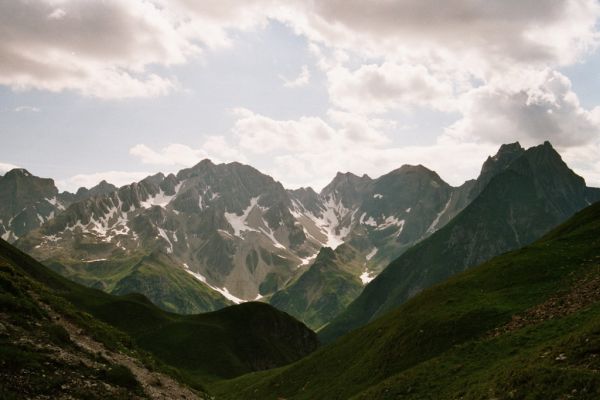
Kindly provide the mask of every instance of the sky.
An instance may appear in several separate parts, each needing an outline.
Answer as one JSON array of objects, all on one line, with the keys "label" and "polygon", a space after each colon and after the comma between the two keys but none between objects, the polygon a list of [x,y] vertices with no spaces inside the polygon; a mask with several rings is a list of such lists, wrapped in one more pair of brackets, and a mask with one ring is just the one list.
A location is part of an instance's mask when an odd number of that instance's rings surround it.
[{"label": "sky", "polygon": [[341,170],[377,177],[404,164],[423,164],[454,186],[477,176],[486,157],[495,153],[501,144],[518,141],[526,148],[549,140],[572,169],[585,178],[588,185],[600,186],[600,3],[595,0],[322,0],[316,1],[229,0],[0,0],[0,173],[20,166],[39,176],[54,178],[61,191],[93,186],[103,179],[120,186],[157,172],[172,173],[208,158],[218,163],[235,161],[250,164],[292,188],[309,185],[319,190]]}]

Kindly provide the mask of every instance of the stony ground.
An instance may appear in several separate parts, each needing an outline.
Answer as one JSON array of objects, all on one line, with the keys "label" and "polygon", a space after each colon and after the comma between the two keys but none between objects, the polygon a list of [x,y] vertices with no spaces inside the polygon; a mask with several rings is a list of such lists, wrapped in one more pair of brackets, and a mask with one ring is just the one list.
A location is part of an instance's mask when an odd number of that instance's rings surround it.
[{"label": "stony ground", "polygon": [[541,323],[545,321],[566,316],[590,306],[600,300],[600,263],[589,267],[594,270],[574,282],[568,291],[553,296],[544,302],[531,308],[520,314],[514,315],[511,321],[504,325],[493,330],[489,336],[494,337],[521,329],[525,327]]},{"label": "stony ground", "polygon": [[[27,297],[37,305],[45,315],[36,316],[26,313],[3,312],[0,307],[0,399],[6,400],[19,399],[191,399],[204,399],[203,395],[181,384],[168,375],[151,369],[133,356],[109,349],[102,343],[92,337],[83,329],[46,303],[40,300],[35,292],[29,292]],[[0,305],[4,306],[2,297],[5,293],[0,290]],[[7,272],[6,266],[0,265],[0,272]]]}]

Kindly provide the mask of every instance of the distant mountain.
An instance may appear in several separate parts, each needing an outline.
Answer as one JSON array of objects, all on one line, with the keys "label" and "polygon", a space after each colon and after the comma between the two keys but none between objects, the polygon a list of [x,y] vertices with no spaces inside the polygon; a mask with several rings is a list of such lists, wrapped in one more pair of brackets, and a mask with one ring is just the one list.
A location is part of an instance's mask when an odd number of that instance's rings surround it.
[{"label": "distant mountain", "polygon": [[328,226],[335,226],[327,244],[334,249],[327,257],[315,262],[306,272],[271,297],[270,303],[302,320],[314,329],[321,328],[348,306],[361,291],[361,286],[372,280],[385,265],[419,241],[430,235],[445,224],[466,205],[467,199],[465,192],[471,188],[470,182],[456,189],[447,184],[434,172],[420,165],[414,166],[405,165],[375,180],[365,176],[359,177],[350,173],[339,174],[319,194],[309,191],[292,192],[295,208],[294,213],[300,222],[315,215],[332,222]]},{"label": "distant mountain", "polygon": [[71,196],[68,192],[63,193],[63,197],[71,203],[84,200],[91,197],[98,196],[103,196],[111,193],[117,190],[118,188],[104,180],[103,180],[98,184],[90,189],[83,187],[79,188],[75,194]]},{"label": "distant mountain", "polygon": [[13,169],[0,178],[0,237],[6,240],[14,241],[28,232],[38,227],[47,220],[52,219],[57,212],[65,207],[58,197],[58,190],[55,186],[53,180],[40,178],[34,176],[24,169]]},{"label": "distant mountain", "polygon": [[4,176],[0,176],[0,238],[13,242],[53,218],[70,204],[77,201],[81,201],[93,196],[106,194],[116,189],[113,185],[103,181],[92,189],[80,188],[76,194],[65,192],[60,193],[52,179],[36,177],[24,169],[18,168],[7,172]]},{"label": "distant mountain", "polygon": [[140,295],[115,296],[74,283],[60,276],[4,241],[0,242],[0,398],[132,398],[207,398],[204,387],[210,380],[234,377],[244,373],[282,366],[298,359],[315,350],[318,344],[316,335],[302,323],[266,304],[253,302],[225,308],[213,313],[189,316],[182,316],[162,311]]},{"label": "distant mountain", "polygon": [[[436,175],[422,166],[405,166],[378,179],[339,173],[320,194],[310,189],[287,190],[278,182],[251,167],[237,163],[215,165],[207,159],[195,166],[167,176],[158,174],[116,190],[104,183],[89,191],[77,191],[88,197],[70,204],[64,211],[35,231],[18,241],[18,246],[38,257],[57,271],[79,282],[114,293],[141,292],[166,310],[187,313],[216,310],[231,301],[238,302],[271,297],[281,290],[287,290],[288,296],[299,292],[291,287],[308,270],[324,245],[336,249],[344,242],[352,252],[352,258],[338,253],[337,259],[344,260],[343,273],[336,272],[338,279],[345,277],[354,289],[337,300],[335,292],[322,302],[335,302],[322,308],[324,314],[308,321],[313,327],[319,326],[346,306],[360,291],[358,284],[368,281],[388,262],[414,243],[435,231],[449,219],[453,189]],[[147,266],[148,256],[162,261],[153,264],[153,273]],[[282,303],[283,293],[277,297],[283,309],[301,317]]]},{"label": "distant mountain", "polygon": [[503,146],[496,156],[487,160],[478,179],[471,190],[470,195],[475,197],[463,211],[444,227],[405,253],[389,265],[380,275],[367,285],[359,297],[342,313],[319,333],[324,341],[329,341],[368,322],[403,303],[424,289],[455,274],[504,252],[529,244],[591,202],[589,191],[583,179],[571,170],[547,141],[542,145],[524,151],[517,145]]},{"label": "distant mountain", "polygon": [[[561,399],[574,398],[590,400],[600,398],[600,377],[597,372],[600,341],[600,202],[582,211],[538,241],[523,248],[497,257],[421,292],[396,309],[286,368],[250,374],[210,385],[211,393],[220,399],[271,400],[366,399],[370,400],[391,399]],[[535,160],[553,162],[554,155],[542,147],[528,150],[518,169]],[[509,172],[508,176],[518,180],[518,174]],[[490,181],[510,179],[501,177],[502,173]],[[577,182],[567,174],[561,179]]]}]

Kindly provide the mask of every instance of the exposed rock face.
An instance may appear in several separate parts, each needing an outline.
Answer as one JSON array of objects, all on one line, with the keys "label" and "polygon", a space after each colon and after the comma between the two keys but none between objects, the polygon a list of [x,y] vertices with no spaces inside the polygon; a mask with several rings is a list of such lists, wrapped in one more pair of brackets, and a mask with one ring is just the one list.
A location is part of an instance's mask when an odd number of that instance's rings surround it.
[{"label": "exposed rock face", "polygon": [[116,190],[116,187],[104,181],[91,189],[81,188],[74,194],[66,192],[60,193],[52,179],[36,177],[24,169],[18,168],[7,172],[5,176],[0,176],[0,237],[5,240],[13,242],[52,219],[69,205],[74,202],[81,201],[93,196],[101,196]]},{"label": "exposed rock face", "polygon": [[53,217],[56,213],[65,208],[62,202],[58,197],[58,190],[55,186],[53,180],[36,177],[24,169],[13,169],[0,178],[0,237],[9,241],[14,241]]},{"label": "exposed rock face", "polygon": [[[104,182],[90,191],[79,190],[88,198],[73,203],[65,211],[20,242],[19,246],[43,259],[56,261],[68,267],[80,266],[76,274],[81,274],[86,262],[105,259],[130,261],[133,256],[162,252],[174,266],[223,293],[233,301],[250,300],[272,295],[305,271],[314,260],[322,245],[336,248],[346,241],[354,250],[355,260],[346,272],[355,281],[366,271],[374,273],[405,249],[442,225],[440,216],[447,207],[453,189],[434,173],[421,166],[405,166],[378,179],[340,173],[319,195],[310,188],[288,191],[278,182],[251,167],[237,163],[215,165],[207,159],[195,166],[167,176],[158,174],[116,190]],[[149,289],[143,292],[152,298]]]}]

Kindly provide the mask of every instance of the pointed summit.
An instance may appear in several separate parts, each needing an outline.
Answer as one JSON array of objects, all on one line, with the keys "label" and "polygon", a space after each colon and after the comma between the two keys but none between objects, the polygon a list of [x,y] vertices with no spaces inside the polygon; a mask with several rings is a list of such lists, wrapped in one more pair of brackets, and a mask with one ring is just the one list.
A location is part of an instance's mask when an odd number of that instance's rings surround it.
[{"label": "pointed summit", "polygon": [[321,196],[326,196],[331,195],[338,192],[359,191],[367,184],[371,182],[371,178],[366,174],[360,177],[350,172],[338,172],[334,178],[321,192]]},{"label": "pointed summit", "polygon": [[102,196],[117,190],[117,187],[109,183],[105,180],[103,180],[95,186],[89,189],[84,187],[80,187],[77,191],[73,200],[74,201],[80,201],[90,197],[98,196]]},{"label": "pointed summit", "polygon": [[509,167],[511,163],[525,153],[525,149],[517,142],[508,144],[502,144],[495,156],[489,156],[483,165],[479,176],[469,195],[470,198],[473,199],[482,192],[485,187],[491,180],[495,176]]}]

